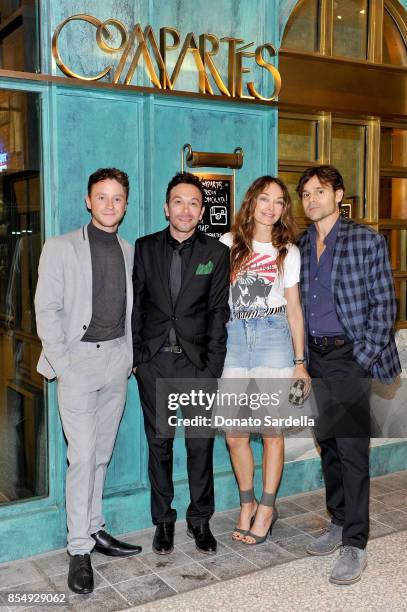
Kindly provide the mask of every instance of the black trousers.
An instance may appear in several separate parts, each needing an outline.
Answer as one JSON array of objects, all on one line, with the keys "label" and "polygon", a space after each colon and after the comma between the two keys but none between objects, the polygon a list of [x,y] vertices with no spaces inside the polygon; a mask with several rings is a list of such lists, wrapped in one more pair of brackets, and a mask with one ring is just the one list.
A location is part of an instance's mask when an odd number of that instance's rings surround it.
[{"label": "black trousers", "polygon": [[[167,434],[163,435],[161,426],[157,429],[157,417],[161,423],[167,417],[161,413],[167,409],[159,401],[157,405],[156,383],[158,378],[196,378],[199,372],[183,352],[181,355],[166,352],[156,354],[153,359],[138,366],[136,374],[144,418],[145,429],[149,448],[148,472],[151,486],[151,512],[153,524],[176,521],[177,515],[176,510],[171,507],[174,495],[173,474],[173,441],[175,428],[167,428]],[[185,437],[187,456],[187,467],[190,495],[190,502],[185,517],[194,525],[209,521],[214,511],[213,451],[214,441],[214,432],[209,427],[195,437]],[[188,412],[183,416],[189,416]]]},{"label": "black trousers", "polygon": [[309,372],[313,379],[313,388],[319,416],[315,430],[315,434],[321,450],[322,469],[325,482],[327,508],[331,515],[333,523],[343,526],[343,544],[365,549],[369,531],[369,460],[370,428],[369,410],[370,380],[367,373],[357,363],[353,356],[353,344],[346,344],[341,347],[320,348],[309,344]]}]

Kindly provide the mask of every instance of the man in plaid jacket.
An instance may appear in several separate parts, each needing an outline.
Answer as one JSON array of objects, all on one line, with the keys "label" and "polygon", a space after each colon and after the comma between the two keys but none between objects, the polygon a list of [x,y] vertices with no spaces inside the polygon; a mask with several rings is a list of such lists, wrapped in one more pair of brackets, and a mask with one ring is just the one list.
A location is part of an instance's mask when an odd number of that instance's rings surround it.
[{"label": "man in plaid jacket", "polygon": [[374,378],[384,382],[391,382],[401,371],[393,330],[396,314],[396,304],[391,270],[385,238],[370,228],[339,216],[344,192],[343,178],[335,167],[324,165],[307,169],[300,178],[297,191],[302,201],[305,214],[313,223],[300,237],[299,244],[302,258],[301,277],[301,294],[308,339],[308,371],[314,380],[313,385],[319,416],[315,432],[321,451],[322,468],[325,482],[327,508],[332,517],[330,525],[306,550],[311,555],[328,555],[341,548],[340,555],[331,573],[330,581],[337,584],[351,584],[359,580],[366,565],[366,548],[369,526],[369,403],[370,380]]}]

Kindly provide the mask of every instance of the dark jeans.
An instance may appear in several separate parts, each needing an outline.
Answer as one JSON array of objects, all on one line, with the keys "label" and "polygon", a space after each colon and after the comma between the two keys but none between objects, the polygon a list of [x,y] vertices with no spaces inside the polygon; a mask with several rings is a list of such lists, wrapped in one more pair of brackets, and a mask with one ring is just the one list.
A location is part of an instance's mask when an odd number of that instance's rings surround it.
[{"label": "dark jeans", "polygon": [[315,434],[321,450],[322,468],[325,482],[327,508],[331,515],[333,523],[343,526],[343,544],[362,548],[366,546],[369,530],[369,445],[370,441],[369,412],[370,379],[367,372],[359,366],[353,356],[352,343],[339,347],[318,347],[309,344],[309,372],[313,379],[313,387],[319,415]]},{"label": "dark jeans", "polygon": [[[173,440],[175,429],[168,429],[168,437],[163,437],[162,433],[157,434],[157,412],[167,409],[162,405],[157,406],[156,384],[157,378],[197,378],[197,369],[183,353],[179,355],[171,353],[157,353],[152,360],[138,366],[136,375],[144,417],[145,430],[149,447],[149,455],[148,470],[151,487],[151,511],[153,524],[176,521],[177,511],[170,506],[174,497],[173,472]],[[190,502],[185,517],[194,525],[209,521],[214,511],[213,452],[214,439],[213,430],[209,428],[199,436],[185,438],[187,454],[187,467],[190,495]],[[160,414],[159,423],[163,421]],[[160,424],[159,431],[163,431]]]}]

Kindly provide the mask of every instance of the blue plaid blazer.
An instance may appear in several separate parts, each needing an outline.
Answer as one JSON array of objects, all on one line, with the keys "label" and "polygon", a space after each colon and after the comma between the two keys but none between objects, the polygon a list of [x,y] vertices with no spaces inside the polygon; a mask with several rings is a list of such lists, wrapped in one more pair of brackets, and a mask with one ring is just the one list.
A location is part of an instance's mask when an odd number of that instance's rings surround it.
[{"label": "blue plaid blazer", "polygon": [[[331,284],[337,315],[347,335],[354,345],[354,356],[357,362],[376,379],[389,383],[402,371],[394,337],[394,324],[396,316],[396,303],[393,282],[386,241],[382,236],[370,228],[341,217],[333,258]],[[305,323],[305,329],[308,330],[308,300],[311,250],[309,233],[307,229],[300,237],[298,244],[302,258],[300,284]]]}]

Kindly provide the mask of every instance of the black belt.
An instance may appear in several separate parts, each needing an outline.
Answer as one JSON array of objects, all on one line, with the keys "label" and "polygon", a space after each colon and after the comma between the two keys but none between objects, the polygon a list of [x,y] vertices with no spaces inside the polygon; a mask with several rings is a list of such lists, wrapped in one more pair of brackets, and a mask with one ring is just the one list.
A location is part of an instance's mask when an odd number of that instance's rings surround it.
[{"label": "black belt", "polygon": [[180,354],[183,352],[182,347],[181,347],[178,345],[165,345],[167,346],[162,346],[159,351],[160,352],[170,352],[176,354]]},{"label": "black belt", "polygon": [[308,341],[309,345],[313,345],[325,348],[330,347],[334,347],[338,348],[350,343],[352,342],[347,337],[343,335],[335,336],[316,336],[308,335]]}]

